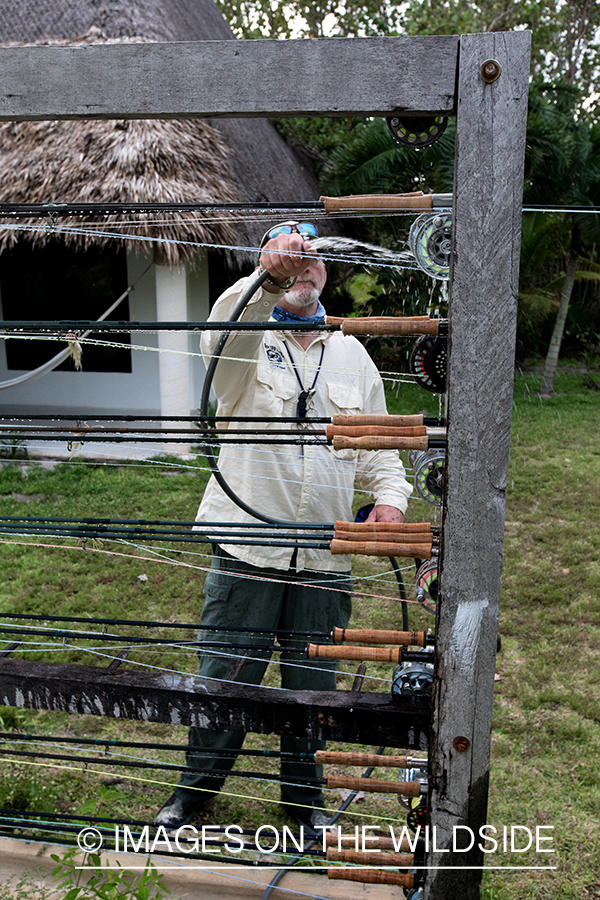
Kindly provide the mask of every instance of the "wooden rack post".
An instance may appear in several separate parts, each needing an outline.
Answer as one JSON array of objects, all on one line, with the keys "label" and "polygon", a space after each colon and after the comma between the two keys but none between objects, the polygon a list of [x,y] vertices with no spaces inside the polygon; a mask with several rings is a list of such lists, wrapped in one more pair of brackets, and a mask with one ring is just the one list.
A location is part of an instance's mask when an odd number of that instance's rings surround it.
[{"label": "wooden rack post", "polygon": [[[495,663],[497,640],[514,366],[522,197],[530,44],[529,32],[508,34],[468,35],[461,37],[458,76],[453,246],[449,309],[450,333],[447,398],[448,440],[440,578],[441,595],[436,626],[436,659],[430,748],[430,823],[437,828],[437,848],[451,847],[454,826],[465,825],[476,831],[486,823]],[[450,896],[473,900],[479,897],[481,873],[463,868],[440,868],[430,871],[425,886],[425,900],[446,900]],[[482,866],[483,856],[476,843],[472,853],[429,853],[427,866]],[[481,69],[486,60],[496,60],[502,72],[492,84],[483,79]]]}]

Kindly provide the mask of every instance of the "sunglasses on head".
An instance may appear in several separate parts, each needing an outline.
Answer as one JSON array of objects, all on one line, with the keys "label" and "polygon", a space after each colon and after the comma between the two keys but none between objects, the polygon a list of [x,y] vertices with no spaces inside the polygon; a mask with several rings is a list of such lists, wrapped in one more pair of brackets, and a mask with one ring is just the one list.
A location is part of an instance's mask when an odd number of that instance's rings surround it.
[{"label": "sunglasses on head", "polygon": [[307,223],[285,222],[268,230],[263,237],[260,246],[261,248],[270,240],[282,234],[288,234],[297,233],[305,237],[318,237],[318,231],[315,225],[311,223]]}]

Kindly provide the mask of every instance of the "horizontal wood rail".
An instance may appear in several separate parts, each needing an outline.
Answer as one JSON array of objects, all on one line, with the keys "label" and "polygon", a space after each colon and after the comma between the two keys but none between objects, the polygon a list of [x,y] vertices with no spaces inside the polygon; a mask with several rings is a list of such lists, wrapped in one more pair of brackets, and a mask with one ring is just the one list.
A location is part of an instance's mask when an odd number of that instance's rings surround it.
[{"label": "horizontal wood rail", "polygon": [[419,782],[415,781],[405,782],[380,779],[353,777],[329,776],[327,779],[327,787],[331,789],[339,789],[355,791],[360,791],[366,793],[380,793],[395,794],[410,797],[420,797],[421,793],[421,786]]},{"label": "horizontal wood rail", "polygon": [[[0,50],[0,117],[5,120],[155,118],[323,115],[389,116],[400,113],[449,114],[454,110],[458,51],[458,36],[407,36],[346,39],[325,39],[274,41],[252,40],[228,40],[58,46],[4,47]],[[302,78],[289,78],[291,72],[304,73]],[[341,77],[340,73],[352,73],[350,77]]]},{"label": "horizontal wood rail", "polygon": [[335,644],[345,641],[373,644],[389,644],[426,647],[426,632],[365,629],[354,629],[335,627],[332,631],[332,639]]},{"label": "horizontal wood rail", "polygon": [[9,657],[0,661],[0,705],[36,709],[58,710],[70,713],[205,727],[215,730],[233,730],[269,734],[290,734],[313,739],[368,744],[376,743],[391,747],[427,749],[430,703],[427,698],[392,698],[383,693],[340,691],[293,691],[227,682],[220,682],[172,673],[144,673],[121,666],[116,672],[105,668],[53,663],[30,662]]}]

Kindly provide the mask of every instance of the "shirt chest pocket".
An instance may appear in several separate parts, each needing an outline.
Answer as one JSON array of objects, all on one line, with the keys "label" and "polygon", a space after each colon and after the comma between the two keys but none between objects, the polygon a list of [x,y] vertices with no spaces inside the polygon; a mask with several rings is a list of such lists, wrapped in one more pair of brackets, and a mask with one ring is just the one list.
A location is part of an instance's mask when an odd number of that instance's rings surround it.
[{"label": "shirt chest pocket", "polygon": [[[280,368],[269,363],[258,362],[257,369],[255,391],[252,414],[257,416],[274,417],[280,417],[284,415],[285,406],[295,400],[297,394],[295,376],[285,368]],[[286,410],[285,415],[293,415]]]},{"label": "shirt chest pocket", "polygon": [[333,413],[344,413],[350,415],[355,415],[361,412],[362,402],[361,394],[355,385],[338,382],[328,381],[327,387],[329,399],[334,408]]}]

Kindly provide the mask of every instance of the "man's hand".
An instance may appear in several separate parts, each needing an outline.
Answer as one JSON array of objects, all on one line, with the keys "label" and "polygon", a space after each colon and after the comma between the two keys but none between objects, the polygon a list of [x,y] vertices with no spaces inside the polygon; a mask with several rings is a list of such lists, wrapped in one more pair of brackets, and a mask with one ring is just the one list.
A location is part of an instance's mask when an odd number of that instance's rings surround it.
[{"label": "man's hand", "polygon": [[367,523],[381,522],[396,523],[404,523],[404,516],[402,512],[395,507],[381,504],[383,505],[376,505],[371,512],[366,520]]},{"label": "man's hand", "polygon": [[283,283],[288,279],[300,276],[306,269],[311,260],[317,255],[317,251],[311,247],[310,242],[306,241],[300,233],[293,233],[289,235],[279,235],[267,242],[261,253],[259,261],[263,269],[267,269],[272,279],[277,283]]}]

